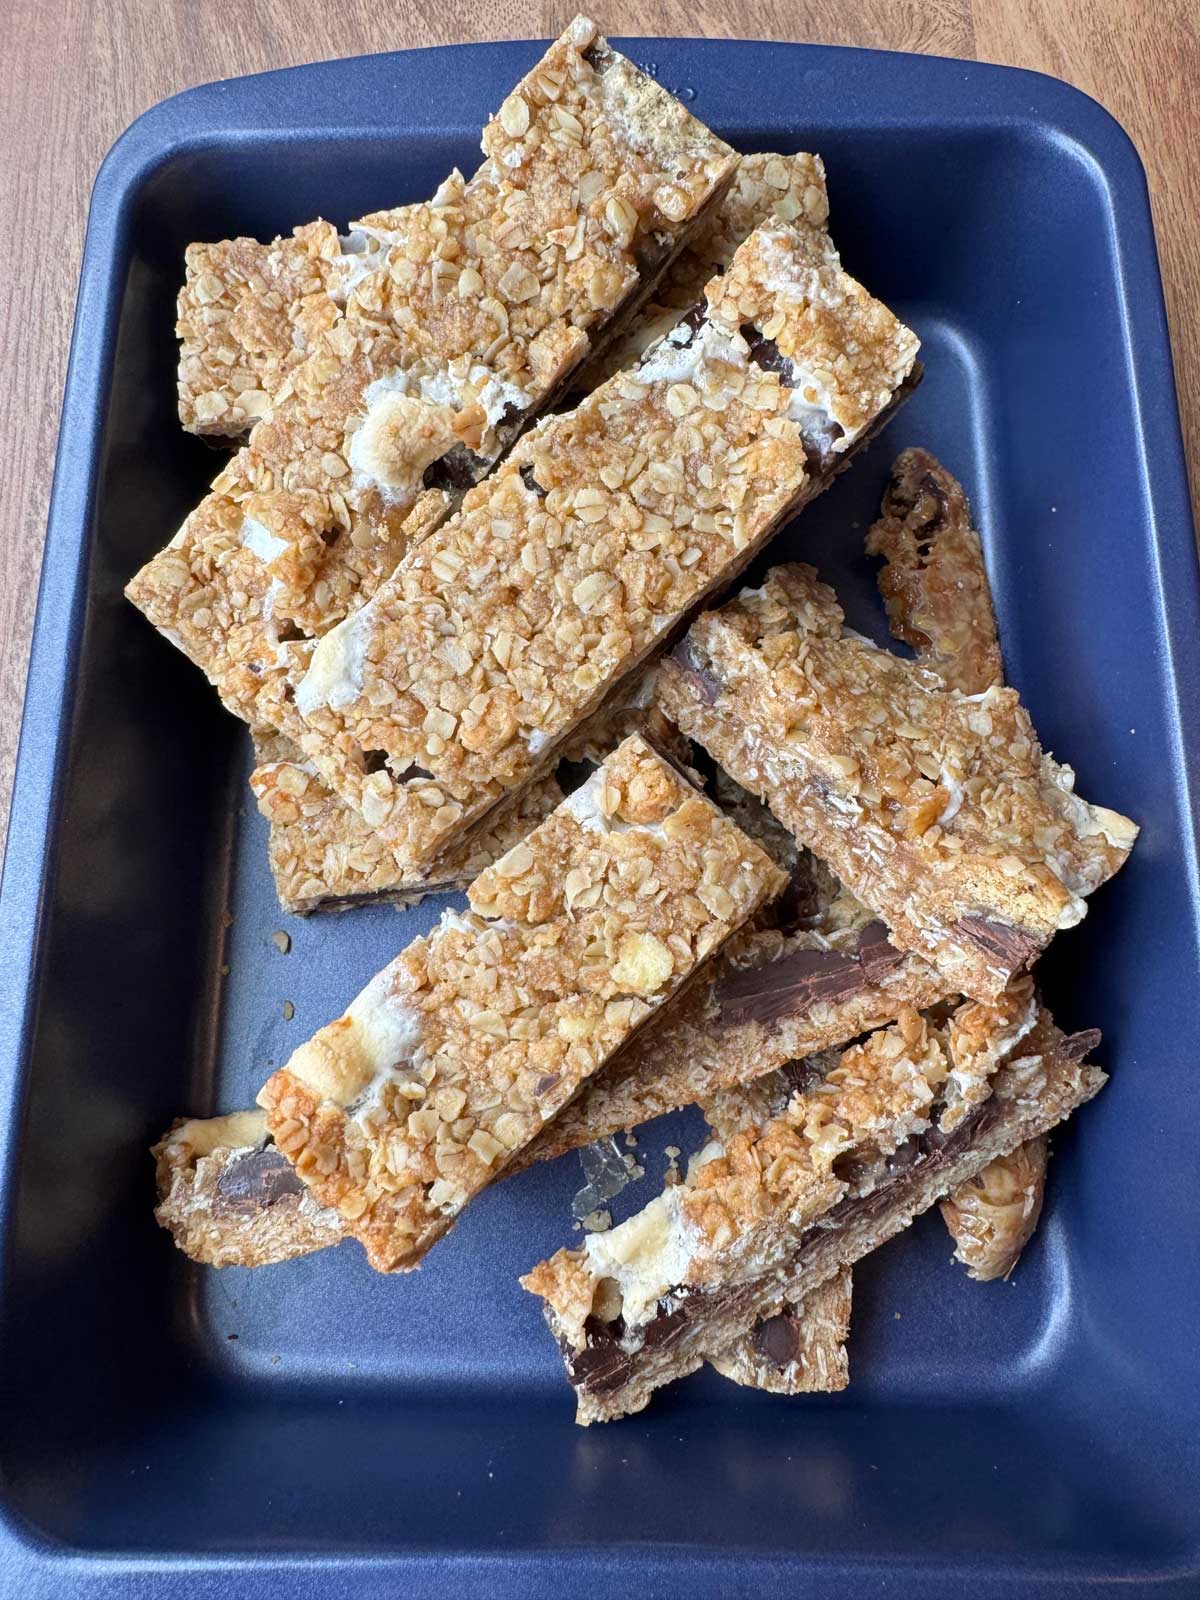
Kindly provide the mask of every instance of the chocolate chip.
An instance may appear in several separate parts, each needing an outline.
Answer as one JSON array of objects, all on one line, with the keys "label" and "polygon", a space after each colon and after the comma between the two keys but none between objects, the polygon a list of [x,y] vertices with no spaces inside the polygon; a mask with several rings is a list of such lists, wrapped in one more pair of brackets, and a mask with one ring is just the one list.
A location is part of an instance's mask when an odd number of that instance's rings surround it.
[{"label": "chocolate chip", "polygon": [[598,39],[581,52],[582,57],[598,74],[603,75],[612,65],[616,58],[616,53],[603,41]]},{"label": "chocolate chip", "polygon": [[545,498],[548,492],[535,478],[533,465],[527,464],[520,468],[520,475],[526,487],[541,498]]},{"label": "chocolate chip", "polygon": [[784,387],[790,388],[794,387],[795,370],[791,361],[782,353],[774,340],[766,337],[751,323],[747,322],[740,326],[739,331],[748,346],[750,360],[764,371],[778,373]]},{"label": "chocolate chip", "polygon": [[1042,948],[1042,941],[1038,936],[1018,927],[982,916],[968,916],[958,919],[953,925],[953,930],[990,956],[994,957],[1011,973],[1018,970],[1036,957]]},{"label": "chocolate chip", "polygon": [[372,774],[386,770],[387,764],[386,751],[375,749],[362,751],[362,770],[367,774]]},{"label": "chocolate chip", "polygon": [[276,1147],[268,1145],[237,1156],[226,1165],[215,1183],[215,1195],[220,1204],[230,1209],[247,1212],[267,1209],[281,1200],[304,1194],[304,1185],[292,1166]]},{"label": "chocolate chip", "polygon": [[461,493],[472,487],[486,472],[490,463],[457,442],[447,453],[429,465],[423,473],[422,482],[425,488]]},{"label": "chocolate chip", "polygon": [[752,1333],[752,1343],[756,1352],[781,1370],[794,1361],[799,1352],[801,1344],[799,1322],[792,1311],[784,1311],[758,1323]]},{"label": "chocolate chip", "polygon": [[716,702],[723,685],[703,663],[686,635],[671,651],[671,656],[694,681],[705,703],[710,705]]}]

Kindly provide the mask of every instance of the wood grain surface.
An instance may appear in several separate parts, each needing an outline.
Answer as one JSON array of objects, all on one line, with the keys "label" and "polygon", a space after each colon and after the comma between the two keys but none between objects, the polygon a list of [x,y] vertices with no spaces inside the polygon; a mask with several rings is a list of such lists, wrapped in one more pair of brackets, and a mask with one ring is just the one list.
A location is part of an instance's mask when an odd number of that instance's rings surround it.
[{"label": "wood grain surface", "polygon": [[[554,35],[579,6],[483,0],[286,0],[5,0],[5,48],[0,54],[0,225],[9,245],[0,255],[0,348],[5,362],[0,407],[0,826],[6,821],[89,189],[104,152],[133,117],[162,97],[206,80],[333,57],[460,41]],[[861,0],[853,7],[816,0],[606,0],[592,11],[608,33],[758,37],[945,54],[1040,69],[1068,80],[1102,101],[1127,127],[1146,162],[1155,210],[1195,497],[1200,504],[1200,168],[1195,156],[1200,76],[1200,7],[1195,0]]]}]

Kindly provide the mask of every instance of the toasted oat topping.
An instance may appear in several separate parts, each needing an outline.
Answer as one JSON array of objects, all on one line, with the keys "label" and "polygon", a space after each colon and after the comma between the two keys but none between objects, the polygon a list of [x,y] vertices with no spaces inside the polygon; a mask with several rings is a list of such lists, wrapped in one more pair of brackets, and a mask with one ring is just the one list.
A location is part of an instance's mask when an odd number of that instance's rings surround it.
[{"label": "toasted oat topping", "polygon": [[775,568],[763,586],[700,618],[662,672],[662,700],[670,716],[776,813],[886,923],[896,947],[920,954],[943,977],[946,989],[992,1000],[1035,958],[1056,930],[1080,921],[1086,897],[1122,865],[1138,831],[1131,821],[1106,808],[1088,805],[1073,794],[1074,773],[1045,754],[1015,691],[996,687],[972,697],[944,688],[936,675],[846,631],[835,598],[807,566]]},{"label": "toasted oat topping", "polygon": [[413,942],[353,1003],[344,1017],[317,1032],[268,1083],[260,1095],[274,1139],[320,1202],[336,1209],[382,1271],[414,1267],[460,1211],[600,1066],[783,881],[769,859],[639,738],[627,740],[586,783],[529,836],[475,879],[465,915],[446,911],[433,934]]},{"label": "toasted oat topping", "polygon": [[[913,362],[917,341],[803,234],[779,225],[746,241],[728,274],[713,281],[708,319],[683,323],[631,372],[614,377],[569,414],[540,423],[492,478],[468,493],[458,514],[410,552],[372,601],[296,660],[308,661],[289,705],[264,707],[264,715],[293,735],[329,782],[414,867],[427,862],[506,791],[525,782],[607,691],[646,656],[685,612],[745,563],[779,521],[819,489],[866,421],[869,402],[881,410]],[[799,353],[812,336],[814,372],[843,319],[846,360],[821,369],[834,385],[818,426],[810,395],[798,407],[785,374],[763,363],[754,315],[775,329],[780,347]],[[381,752],[383,767],[368,772],[364,752]]]}]

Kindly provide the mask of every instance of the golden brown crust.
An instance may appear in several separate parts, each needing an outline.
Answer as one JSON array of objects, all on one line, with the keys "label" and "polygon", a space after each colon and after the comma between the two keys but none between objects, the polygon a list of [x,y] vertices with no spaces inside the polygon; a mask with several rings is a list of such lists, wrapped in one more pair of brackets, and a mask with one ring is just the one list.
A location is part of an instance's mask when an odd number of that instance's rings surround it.
[{"label": "golden brown crust", "polygon": [[450,1226],[463,1206],[493,1178],[653,1011],[681,987],[697,965],[783,885],[770,860],[642,741],[634,736],[526,840],[474,880],[467,914],[446,913],[432,935],[415,941],[362,992],[344,1017],[324,1028],[269,1080],[259,1098],[276,1142],[321,1203],[337,1209],[380,1270],[411,1269]]},{"label": "golden brown crust", "polygon": [[831,867],[848,888],[884,920],[896,947],[919,954],[942,976],[945,990],[991,1000],[1039,954],[1055,931],[1081,920],[1087,896],[1124,863],[1138,830],[1128,819],[1073,795],[1074,773],[1042,752],[1032,725],[1014,690],[993,688],[976,698],[945,689],[935,675],[844,630],[841,609],[809,566],[775,568],[762,586],[701,617],[662,669],[660,694],[667,713]]},{"label": "golden brown crust", "polygon": [[972,528],[969,508],[961,486],[928,451],[913,448],[902,453],[894,462],[879,517],[868,533],[866,551],[886,559],[877,579],[895,636],[911,646],[924,666],[937,672],[945,686],[973,696],[1005,681],[993,605],[979,534]]}]

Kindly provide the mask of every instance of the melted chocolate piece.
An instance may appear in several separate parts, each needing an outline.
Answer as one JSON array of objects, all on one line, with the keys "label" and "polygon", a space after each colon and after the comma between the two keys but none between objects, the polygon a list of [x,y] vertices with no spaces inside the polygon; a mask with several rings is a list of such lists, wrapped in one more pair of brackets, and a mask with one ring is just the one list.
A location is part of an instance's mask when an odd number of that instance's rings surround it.
[{"label": "melted chocolate piece", "polygon": [[802,1016],[818,1002],[839,1003],[877,983],[904,958],[889,943],[886,927],[875,921],[861,931],[855,951],[794,950],[761,967],[732,972],[716,986],[721,1025],[733,1025],[754,1021],[767,1023],[786,1016]]},{"label": "melted chocolate piece", "polygon": [[686,636],[671,650],[671,656],[695,682],[705,703],[711,705],[715,702],[723,686],[701,662],[693,647]]},{"label": "melted chocolate piece", "polygon": [[953,930],[989,955],[995,957],[1000,964],[1014,972],[1027,964],[1041,952],[1042,942],[1038,937],[1021,928],[982,916],[966,916],[953,923]]},{"label": "melted chocolate piece", "polygon": [[785,1310],[757,1324],[752,1335],[752,1345],[757,1353],[777,1368],[782,1369],[795,1361],[800,1349],[800,1331],[798,1319],[792,1311]]},{"label": "melted chocolate piece", "polygon": [[583,1324],[587,1342],[582,1350],[576,1351],[560,1341],[566,1362],[570,1382],[576,1387],[601,1395],[618,1391],[632,1374],[632,1356],[621,1348],[619,1340],[625,1326],[619,1317],[615,1323],[605,1323],[590,1315]]},{"label": "melted chocolate piece", "polygon": [[249,1213],[269,1208],[282,1200],[303,1195],[304,1185],[292,1166],[277,1148],[269,1144],[262,1148],[248,1151],[229,1162],[216,1180],[215,1193],[218,1203],[228,1209]]},{"label": "melted chocolate piece", "polygon": [[545,498],[548,492],[535,478],[533,465],[527,464],[520,468],[520,475],[526,487],[533,492],[540,498]]}]

